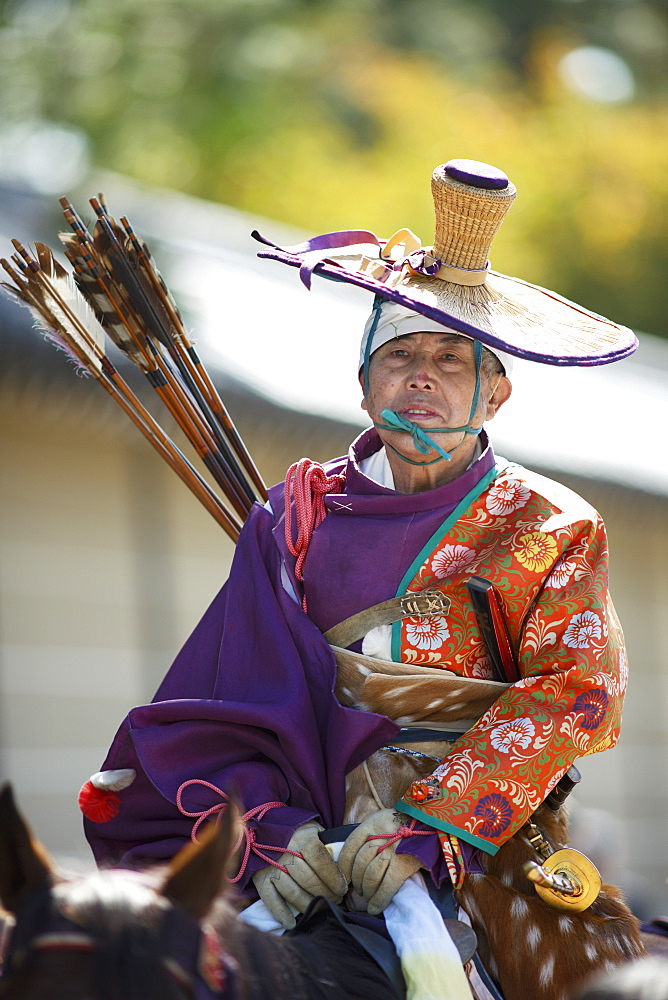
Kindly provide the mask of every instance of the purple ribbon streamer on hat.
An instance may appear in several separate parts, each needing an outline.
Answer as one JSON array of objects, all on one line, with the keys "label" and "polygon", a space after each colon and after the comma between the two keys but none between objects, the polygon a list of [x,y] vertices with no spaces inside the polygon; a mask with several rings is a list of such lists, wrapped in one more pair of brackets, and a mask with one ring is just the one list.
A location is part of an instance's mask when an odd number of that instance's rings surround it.
[{"label": "purple ribbon streamer on hat", "polygon": [[[300,279],[306,288],[310,290],[313,272],[317,264],[329,257],[329,251],[362,244],[371,244],[379,247],[382,243],[374,233],[364,230],[350,230],[346,231],[337,231],[320,235],[302,243],[286,247],[281,247],[264,238],[256,230],[251,235],[259,241],[274,248],[302,258],[300,266]],[[425,276],[432,276],[438,273],[442,264],[442,260],[434,259],[432,264],[425,266],[424,261],[427,252],[423,249],[419,249],[407,257],[402,258],[393,265],[387,262],[393,270],[400,270],[407,261],[415,272]],[[337,261],[330,261],[332,265]]]},{"label": "purple ribbon streamer on hat", "polygon": [[304,258],[300,268],[300,278],[305,287],[310,290],[313,271],[319,262],[327,258],[330,250],[343,248],[361,244],[372,244],[380,247],[380,240],[373,232],[362,230],[349,230],[332,232],[317,236],[306,242],[287,247],[281,247],[268,240],[255,231],[251,235],[263,243],[274,248]]}]

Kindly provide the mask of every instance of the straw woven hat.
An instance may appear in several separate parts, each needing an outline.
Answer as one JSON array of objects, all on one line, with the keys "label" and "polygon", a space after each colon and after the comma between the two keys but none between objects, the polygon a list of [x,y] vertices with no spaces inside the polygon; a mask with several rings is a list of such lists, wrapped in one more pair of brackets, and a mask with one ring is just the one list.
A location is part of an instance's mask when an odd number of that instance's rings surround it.
[{"label": "straw woven hat", "polygon": [[456,159],[436,168],[432,177],[436,232],[431,247],[421,247],[419,239],[409,230],[401,230],[388,240],[378,239],[373,233],[361,230],[325,234],[297,246],[280,248],[256,233],[252,234],[270,248],[258,254],[299,268],[303,282],[309,287],[312,273],[363,287],[387,300],[396,302],[489,346],[519,357],[555,365],[600,365],[624,358],[637,348],[635,333],[546,289],[492,270],[488,261],[492,241],[516,195],[515,187],[501,170],[476,161]]}]

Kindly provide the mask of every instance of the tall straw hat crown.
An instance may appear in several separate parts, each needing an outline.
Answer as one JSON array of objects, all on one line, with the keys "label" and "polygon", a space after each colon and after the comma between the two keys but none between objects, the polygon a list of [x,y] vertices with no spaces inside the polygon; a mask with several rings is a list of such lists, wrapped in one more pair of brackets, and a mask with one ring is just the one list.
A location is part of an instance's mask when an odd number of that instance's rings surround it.
[{"label": "tall straw hat crown", "polygon": [[299,268],[303,283],[309,288],[312,274],[358,286],[499,351],[548,364],[590,366],[605,364],[628,356],[637,348],[637,339],[631,331],[544,288],[492,270],[489,259],[492,242],[516,196],[516,189],[502,170],[478,161],[455,159],[435,168],[431,182],[435,216],[434,245],[425,248],[412,231],[404,228],[385,240],[366,230],[352,230],[325,234],[297,246],[281,248],[255,233],[256,238],[269,247],[258,254]]},{"label": "tall straw hat crown", "polygon": [[[516,197],[516,188],[501,171],[497,171],[475,161],[452,161],[436,168],[432,174],[431,185],[435,214],[435,231],[432,256],[451,266],[472,270],[486,268],[492,242],[506,214]],[[463,179],[476,177],[477,185]],[[481,180],[495,186],[480,187]],[[465,162],[469,168],[458,167]],[[474,163],[477,173],[472,172]]]}]

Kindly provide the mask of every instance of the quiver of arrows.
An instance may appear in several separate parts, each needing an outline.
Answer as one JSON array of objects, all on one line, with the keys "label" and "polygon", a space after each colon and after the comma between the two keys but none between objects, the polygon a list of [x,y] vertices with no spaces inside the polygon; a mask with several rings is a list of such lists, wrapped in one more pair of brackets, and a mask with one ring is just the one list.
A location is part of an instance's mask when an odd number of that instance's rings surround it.
[{"label": "quiver of arrows", "polygon": [[[161,276],[146,245],[124,217],[119,223],[108,213],[102,194],[90,201],[97,218],[91,234],[66,198],[61,199],[64,215],[72,231],[59,235],[73,271],[68,273],[45,244],[36,243],[34,255],[15,239],[11,263],[3,258],[0,262],[12,281],[1,285],[28,307],[45,335],[74,359],[80,369],[95,377],[235,542],[253,502],[267,500],[266,487],[190,339],[177,306]],[[107,357],[107,337],[139,368],[188,439],[218,488],[214,490],[166,433]]]}]

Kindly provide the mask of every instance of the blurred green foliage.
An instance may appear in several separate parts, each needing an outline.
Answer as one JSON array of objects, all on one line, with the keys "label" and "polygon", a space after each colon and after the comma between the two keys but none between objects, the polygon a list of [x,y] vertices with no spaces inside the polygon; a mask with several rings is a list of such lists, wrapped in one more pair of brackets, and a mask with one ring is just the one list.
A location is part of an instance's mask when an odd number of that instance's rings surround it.
[{"label": "blurred green foliage", "polygon": [[[455,155],[485,160],[504,168],[519,187],[519,198],[495,245],[494,266],[553,288],[617,320],[660,335],[668,335],[665,323],[668,254],[664,223],[668,198],[668,105],[665,70],[668,47],[668,10],[661,0],[257,0],[1,0],[0,40],[1,123],[50,120],[76,127],[89,136],[94,164],[302,226],[311,232],[363,226],[385,235],[407,224],[429,243],[432,227],[428,179],[433,166]],[[563,58],[571,51],[593,46],[618,55],[636,89],[624,99],[594,101],[563,83]]]}]

